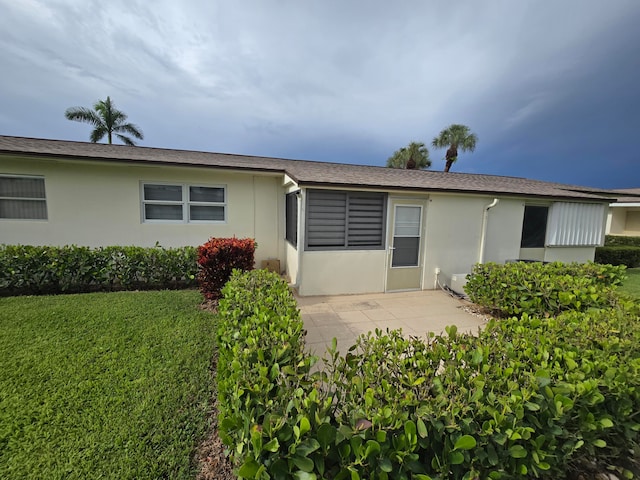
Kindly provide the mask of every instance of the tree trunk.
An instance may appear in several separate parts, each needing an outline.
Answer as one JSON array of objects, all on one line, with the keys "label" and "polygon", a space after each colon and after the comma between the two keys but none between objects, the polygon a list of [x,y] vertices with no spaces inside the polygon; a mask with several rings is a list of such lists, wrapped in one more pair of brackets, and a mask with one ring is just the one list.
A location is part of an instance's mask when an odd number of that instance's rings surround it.
[{"label": "tree trunk", "polygon": [[444,172],[449,172],[450,169],[453,163],[454,163],[453,160],[450,159],[446,161],[446,166],[445,164]]}]

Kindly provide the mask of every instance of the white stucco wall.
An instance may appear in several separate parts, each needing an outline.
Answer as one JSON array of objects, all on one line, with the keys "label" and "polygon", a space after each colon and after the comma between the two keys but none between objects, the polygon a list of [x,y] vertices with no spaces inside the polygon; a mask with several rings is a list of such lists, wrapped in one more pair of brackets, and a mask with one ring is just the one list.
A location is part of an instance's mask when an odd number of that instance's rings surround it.
[{"label": "white stucco wall", "polygon": [[[123,245],[154,246],[157,242],[166,247],[202,244],[212,237],[251,237],[257,240],[256,261],[275,258],[283,259],[284,253],[283,225],[284,207],[282,199],[282,175],[274,176],[199,168],[98,163],[57,160],[14,160],[2,158],[0,162],[0,173],[45,176],[48,221],[12,220],[0,220],[0,243],[12,244],[57,245],[73,244],[90,246]],[[199,185],[226,185],[227,199],[227,220],[224,224],[210,223],[143,223],[141,212],[141,182],[156,182]]]},{"label": "white stucco wall", "polygon": [[524,216],[524,203],[521,199],[499,198],[499,203],[493,208],[489,210],[488,217],[484,261],[489,262],[503,263],[507,260],[519,258],[522,232],[522,227]]},{"label": "white stucco wall", "polygon": [[575,262],[582,263],[594,260],[595,254],[595,247],[546,247],[545,250],[544,261],[549,262],[553,262],[557,261],[567,263]]},{"label": "white stucco wall", "polygon": [[306,252],[302,255],[299,276],[300,283],[299,292],[301,296],[369,293],[384,291],[385,277],[385,264],[387,256],[386,250],[346,250],[334,251],[316,251]]},{"label": "white stucco wall", "polygon": [[449,284],[451,275],[461,273],[469,273],[472,267],[478,260],[482,222],[482,216],[485,206],[491,202],[492,198],[485,198],[457,195],[434,194],[430,197],[427,208],[426,223],[426,253],[425,266],[423,274],[423,285],[425,289],[432,289],[435,282],[435,269],[440,268],[440,281]]}]

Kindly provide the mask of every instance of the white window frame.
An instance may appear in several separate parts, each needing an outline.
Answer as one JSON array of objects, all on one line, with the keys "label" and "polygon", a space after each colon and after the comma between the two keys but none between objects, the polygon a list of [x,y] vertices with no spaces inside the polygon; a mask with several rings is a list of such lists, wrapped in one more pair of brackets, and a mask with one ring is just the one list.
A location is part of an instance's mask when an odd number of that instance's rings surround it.
[{"label": "white window frame", "polygon": [[[141,223],[151,224],[226,224],[228,216],[227,195],[227,185],[196,184],[186,183],[147,181],[141,181],[140,186],[141,216]],[[182,191],[182,200],[178,201],[166,200],[146,200],[144,190],[145,185],[160,185],[181,187]],[[182,220],[155,219],[147,219],[145,215],[145,204],[168,205],[182,205]],[[224,198],[224,202],[212,202],[190,201],[190,187],[219,188],[223,190]],[[224,216],[223,220],[190,220],[190,206],[212,206],[223,207]]]},{"label": "white window frame", "polygon": [[49,217],[45,177],[41,175],[5,174],[3,172],[0,177],[5,178],[41,179],[43,181],[44,191],[44,198],[16,197],[0,197],[1,200],[35,201],[44,202],[45,210],[45,218],[8,218],[0,217],[0,221],[26,221],[47,222]]},{"label": "white window frame", "polygon": [[394,205],[394,212],[393,223],[391,226],[391,246],[393,246],[394,240],[396,237],[401,238],[416,238],[416,235],[397,235],[395,230],[397,225],[396,222],[398,207],[404,207],[419,208],[419,216],[418,233],[417,238],[419,239],[418,248],[418,254],[417,263],[414,265],[409,265],[393,266],[393,252],[389,267],[394,269],[415,268],[421,266],[421,255],[420,255],[423,239],[422,231],[423,225],[423,205],[407,204],[401,204],[399,203]]}]

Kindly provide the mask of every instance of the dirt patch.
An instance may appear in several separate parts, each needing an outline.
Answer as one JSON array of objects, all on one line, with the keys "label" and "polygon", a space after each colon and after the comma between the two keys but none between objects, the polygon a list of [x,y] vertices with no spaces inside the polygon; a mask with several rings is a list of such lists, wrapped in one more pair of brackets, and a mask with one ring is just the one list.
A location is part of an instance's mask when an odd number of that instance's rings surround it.
[{"label": "dirt patch", "polygon": [[225,448],[218,435],[217,424],[217,409],[215,404],[210,413],[212,415],[211,422],[211,426],[206,437],[198,447],[195,456],[195,460],[198,470],[196,480],[234,480],[237,478],[234,474],[232,465],[225,453]]},{"label": "dirt patch", "polygon": [[[218,426],[217,422],[218,418],[217,389],[213,389],[211,401],[211,408],[207,415],[210,427],[205,437],[198,446],[194,457],[194,461],[197,466],[197,472],[196,480],[234,480],[237,478],[233,471],[233,465],[225,453],[225,447],[218,434]],[[213,313],[217,313],[218,301],[204,301],[200,308]],[[216,385],[217,359],[217,353],[212,359],[210,371],[212,385]]]}]

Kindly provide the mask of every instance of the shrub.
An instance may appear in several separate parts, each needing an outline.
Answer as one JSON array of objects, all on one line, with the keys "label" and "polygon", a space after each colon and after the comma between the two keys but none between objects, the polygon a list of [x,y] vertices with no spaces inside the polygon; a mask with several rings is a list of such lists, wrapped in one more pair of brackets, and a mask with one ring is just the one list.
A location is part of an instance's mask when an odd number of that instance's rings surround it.
[{"label": "shrub", "polygon": [[[377,332],[360,337],[344,358],[331,347],[325,372],[309,373],[315,359],[304,353],[304,331],[295,303],[285,283],[271,272],[254,271],[245,273],[235,272],[225,287],[220,301],[218,385],[221,436],[235,460],[240,478],[307,479],[413,478],[423,480],[498,478],[564,478],[569,471],[598,467],[629,477],[627,459],[639,454],[640,422],[636,415],[640,408],[640,314],[638,306],[621,300],[616,308],[565,313],[555,318],[540,319],[526,315],[492,322],[477,336],[458,334],[455,327],[447,327],[447,336],[432,336],[428,339],[404,338],[399,331]],[[601,284],[616,284],[619,271],[587,266]]]},{"label": "shrub", "polygon": [[640,247],[640,236],[626,236],[610,235],[605,236],[605,246],[627,246]]},{"label": "shrub", "polygon": [[229,446],[241,476],[248,478],[263,478],[266,470],[277,477],[276,472],[288,472],[298,464],[307,463],[313,442],[309,443],[305,438],[316,439],[310,431],[317,405],[317,392],[313,393],[309,372],[314,360],[304,352],[304,331],[296,303],[285,282],[274,273],[263,270],[257,270],[244,273],[236,270],[222,291],[223,296],[219,304],[217,386],[218,391],[219,433],[225,444]]},{"label": "shrub", "polygon": [[568,310],[584,311],[593,308],[609,307],[615,303],[616,297],[613,293],[614,288],[620,284],[624,278],[624,266],[601,265],[593,263],[581,264],[565,264],[558,262],[548,264],[516,262],[502,265],[491,263],[475,265],[466,285],[465,290],[473,302],[490,309],[504,316],[527,314],[542,317],[553,316]]},{"label": "shrub", "polygon": [[96,291],[179,288],[191,287],[195,285],[195,276],[197,272],[196,251],[194,247],[171,248],[167,249],[157,246],[152,248],[115,246],[92,248],[74,245],[59,247],[48,246],[2,245],[0,249],[0,291],[2,295],[75,293]]},{"label": "shrub", "polygon": [[640,267],[640,246],[635,246],[621,245],[619,246],[605,246],[596,248],[595,261],[602,264],[620,265],[624,265],[630,268]]},{"label": "shrub", "polygon": [[198,280],[202,294],[208,300],[216,300],[220,297],[222,288],[229,279],[234,269],[238,269],[243,271],[252,270],[254,266],[254,253],[257,245],[254,239],[218,238],[212,238],[206,243],[198,247],[198,263],[199,267]]}]

